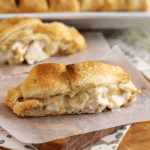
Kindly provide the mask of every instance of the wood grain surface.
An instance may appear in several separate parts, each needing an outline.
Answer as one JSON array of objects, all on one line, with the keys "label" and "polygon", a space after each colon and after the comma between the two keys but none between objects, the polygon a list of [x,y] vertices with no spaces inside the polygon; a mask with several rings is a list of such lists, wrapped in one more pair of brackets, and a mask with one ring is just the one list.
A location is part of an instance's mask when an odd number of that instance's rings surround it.
[{"label": "wood grain surface", "polygon": [[40,150],[78,150],[85,147],[90,144],[94,143],[96,141],[117,130],[122,127],[124,126],[118,126],[120,127],[115,127],[103,130],[93,132],[79,135],[69,137],[60,139],[59,140],[55,140],[50,142],[39,144],[32,144]]},{"label": "wood grain surface", "polygon": [[124,137],[119,146],[117,150],[150,150],[150,121],[147,121],[145,122],[136,123],[132,124],[132,125]]}]

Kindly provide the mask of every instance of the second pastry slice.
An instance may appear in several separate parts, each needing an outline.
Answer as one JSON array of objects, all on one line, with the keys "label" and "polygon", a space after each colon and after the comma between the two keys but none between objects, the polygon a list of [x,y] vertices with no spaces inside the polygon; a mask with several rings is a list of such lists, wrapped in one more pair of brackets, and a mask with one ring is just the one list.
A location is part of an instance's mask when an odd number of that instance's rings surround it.
[{"label": "second pastry slice", "polygon": [[14,17],[16,18],[7,19],[0,22],[0,60],[4,62],[7,62],[12,65],[21,64],[25,61],[29,64],[33,64],[34,63],[48,58],[53,55],[60,54],[72,54],[76,52],[81,51],[86,47],[86,43],[84,38],[75,28],[67,26],[62,23],[58,22],[48,23],[42,23],[42,21],[38,19],[34,18],[22,18]]}]

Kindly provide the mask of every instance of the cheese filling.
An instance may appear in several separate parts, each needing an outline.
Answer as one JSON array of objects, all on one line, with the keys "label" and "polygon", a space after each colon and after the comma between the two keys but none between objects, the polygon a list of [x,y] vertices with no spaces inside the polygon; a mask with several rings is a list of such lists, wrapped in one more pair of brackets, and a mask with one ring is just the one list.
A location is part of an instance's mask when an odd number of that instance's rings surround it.
[{"label": "cheese filling", "polygon": [[38,41],[34,41],[30,46],[27,51],[24,57],[25,59],[28,63],[29,64],[33,64],[35,62],[43,60],[49,58],[49,55],[47,54],[43,51],[44,45],[44,43]]},{"label": "cheese filling", "polygon": [[26,60],[28,64],[32,64],[36,62],[41,61],[45,59],[49,58],[50,55],[57,53],[58,49],[58,47],[53,44],[51,44],[51,49],[45,52],[44,49],[45,45],[44,42],[38,41],[36,40],[29,44],[24,44],[20,42],[16,42],[11,46],[10,46],[8,51],[4,52],[0,52],[0,61],[4,61],[2,62],[8,61],[9,64],[19,64]]},{"label": "cheese filling", "polygon": [[65,54],[65,51],[71,48],[71,45],[68,43],[61,40],[55,40],[55,41],[44,35],[38,33],[34,34],[29,30],[27,30],[26,33],[27,36],[25,36],[19,39],[19,41],[15,40],[15,36],[14,39],[14,41],[9,40],[3,43],[5,44],[1,45],[0,52],[0,61],[4,62],[8,62],[10,64],[20,64],[25,60],[28,64],[32,64],[36,62],[44,60],[48,58],[53,55],[57,54],[61,52]]},{"label": "cheese filling", "polygon": [[73,96],[74,97],[66,96],[56,96],[52,98],[50,103],[46,104],[45,111],[45,113],[49,113],[56,114],[65,113],[69,114],[74,113],[98,113],[105,109],[106,108],[112,109],[116,109],[127,103],[128,100],[134,96],[130,91],[124,91],[121,89],[117,88],[117,85],[112,85],[104,87],[104,86],[88,89],[90,90],[80,92]]}]

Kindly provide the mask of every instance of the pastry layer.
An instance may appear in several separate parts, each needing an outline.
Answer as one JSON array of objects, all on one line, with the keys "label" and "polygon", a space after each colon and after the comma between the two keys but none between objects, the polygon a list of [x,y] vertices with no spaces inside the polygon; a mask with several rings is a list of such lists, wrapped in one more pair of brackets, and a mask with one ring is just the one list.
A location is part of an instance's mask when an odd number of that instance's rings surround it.
[{"label": "pastry layer", "polygon": [[89,12],[96,11],[145,11],[149,10],[149,0],[79,0],[81,7],[81,11],[85,12],[86,11],[91,11]]},{"label": "pastry layer", "polygon": [[130,76],[127,74],[119,67],[92,61],[86,62],[68,65],[51,63],[37,65],[31,69],[28,76],[24,82],[19,86],[13,89],[9,90],[5,99],[4,100],[7,105],[13,110],[13,112],[22,117],[30,116],[37,116],[60,115],[69,114],[92,113],[99,113],[105,109],[116,109],[120,107],[128,105],[134,101],[135,101],[136,97],[141,91],[136,89],[136,88],[130,80]]},{"label": "pastry layer", "polygon": [[15,0],[0,0],[0,13],[16,13],[18,10],[17,6],[15,2]]},{"label": "pastry layer", "polygon": [[39,1],[35,0],[19,0],[19,7],[18,5],[19,12],[26,13],[42,12],[48,12],[49,6],[48,8],[47,0],[37,0]]},{"label": "pastry layer", "polygon": [[70,1],[66,0],[48,0],[49,4],[48,2],[49,6],[49,11],[52,12],[79,12],[80,10],[80,5],[78,0],[68,0]]}]

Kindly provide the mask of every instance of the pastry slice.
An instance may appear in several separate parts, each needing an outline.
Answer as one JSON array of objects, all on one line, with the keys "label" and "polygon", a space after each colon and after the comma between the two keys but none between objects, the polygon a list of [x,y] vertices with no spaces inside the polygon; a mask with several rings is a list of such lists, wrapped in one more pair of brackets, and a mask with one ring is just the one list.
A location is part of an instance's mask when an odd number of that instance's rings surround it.
[{"label": "pastry slice", "polygon": [[47,0],[37,0],[39,1],[35,0],[19,0],[19,7],[18,5],[19,9],[19,12],[22,13],[27,13],[42,12],[48,12],[48,8],[49,10]]},{"label": "pastry slice", "polygon": [[80,5],[78,1],[79,0],[48,0],[49,4],[49,11],[52,12],[79,12],[80,10]]},{"label": "pastry slice", "polygon": [[17,6],[15,2],[15,0],[0,0],[0,13],[15,13],[17,10]]},{"label": "pastry slice", "polygon": [[39,61],[46,59],[53,55],[59,54],[63,55],[64,54],[72,54],[76,52],[81,51],[86,48],[86,43],[84,38],[75,28],[67,26],[62,23],[58,22],[48,23],[42,23],[42,21],[38,19],[34,18],[22,18],[14,17],[16,18],[7,19],[0,22],[0,60],[4,62],[7,62],[12,65],[22,64],[23,62],[27,62],[28,64],[32,64]]},{"label": "pastry slice", "polygon": [[23,83],[13,89],[8,90],[6,98],[4,100],[7,106],[9,106],[13,111],[16,115],[23,117],[48,116],[55,115],[77,114],[88,113],[99,113],[107,109],[116,109],[128,105],[136,100],[137,95],[140,93],[131,81],[129,75],[124,72],[122,68],[94,61],[89,61],[87,62],[78,63],[69,65],[63,64],[49,63],[41,64],[34,66],[30,71],[27,77]]}]

